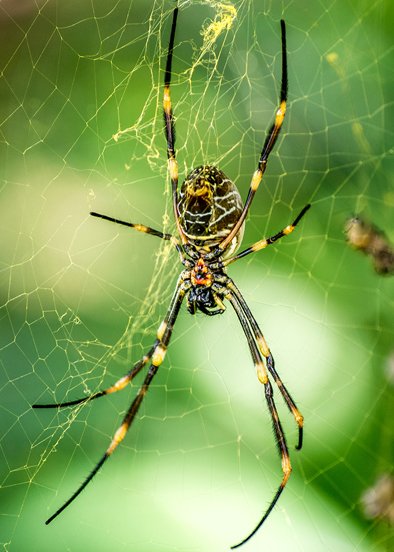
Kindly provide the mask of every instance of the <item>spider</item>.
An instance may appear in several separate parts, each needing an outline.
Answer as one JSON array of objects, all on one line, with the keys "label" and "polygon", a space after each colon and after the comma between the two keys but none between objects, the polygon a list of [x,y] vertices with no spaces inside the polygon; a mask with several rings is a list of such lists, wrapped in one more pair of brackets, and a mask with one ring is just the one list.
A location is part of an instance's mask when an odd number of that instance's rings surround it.
[{"label": "spider", "polygon": [[252,202],[266,169],[268,158],[275,144],[285,116],[287,97],[286,23],[281,19],[282,74],[279,105],[262,149],[257,167],[252,177],[248,194],[244,204],[235,184],[213,165],[201,165],[190,172],[178,191],[178,168],[175,151],[175,126],[170,95],[173,51],[179,6],[175,6],[173,14],[164,79],[163,111],[169,174],[171,182],[173,210],[178,237],[165,233],[144,225],[127,222],[94,212],[91,215],[170,241],[178,252],[183,268],[179,277],[167,312],[158,329],[155,341],[147,353],[122,377],[112,385],[87,397],[57,404],[34,404],[33,408],[50,408],[74,406],[122,390],[147,366],[147,372],[143,382],[104,454],[85,480],[66,502],[45,522],[49,524],[75,500],[123,440],[133,421],[153,379],[164,359],[178,314],[185,298],[188,312],[193,315],[198,311],[210,316],[221,314],[225,311],[225,300],[229,302],[235,311],[247,340],[258,378],[263,387],[274,430],[274,434],[281,458],[283,476],[280,484],[271,502],[258,523],[249,535],[232,548],[236,548],[250,539],[262,525],[273,509],[286,485],[292,470],[286,440],[275,404],[270,377],[273,379],[298,426],[298,442],[295,449],[301,449],[303,440],[303,417],[276,371],[273,357],[260,328],[237,286],[227,274],[227,266],[237,260],[271,245],[292,232],[311,205],[306,205],[291,224],[270,237],[260,240],[236,255],[242,239],[245,220]]}]

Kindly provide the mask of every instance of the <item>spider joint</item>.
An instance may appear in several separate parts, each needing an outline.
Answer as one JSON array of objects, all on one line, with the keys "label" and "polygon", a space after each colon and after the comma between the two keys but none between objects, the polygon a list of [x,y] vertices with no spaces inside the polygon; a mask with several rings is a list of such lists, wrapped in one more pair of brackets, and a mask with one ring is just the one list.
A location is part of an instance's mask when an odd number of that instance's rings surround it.
[{"label": "spider joint", "polygon": [[107,455],[111,455],[112,453],[124,438],[127,432],[129,426],[125,421],[119,428],[116,432],[112,440],[110,445],[107,450]]},{"label": "spider joint", "polygon": [[254,173],[252,179],[250,187],[253,192],[254,192],[257,190],[262,179],[262,171],[259,169],[257,169]]},{"label": "spider joint", "polygon": [[284,481],[282,482],[282,486],[284,486],[289,478],[292,471],[292,467],[291,465],[289,456],[285,454],[282,458],[282,468],[284,475]]},{"label": "spider joint", "polygon": [[166,321],[164,319],[161,323],[157,332],[157,339],[161,341],[163,337],[168,325]]},{"label": "spider joint", "polygon": [[268,376],[264,365],[261,361],[261,363],[256,364],[257,376],[261,384],[266,385],[268,382]]},{"label": "spider joint", "polygon": [[152,356],[152,365],[156,367],[161,366],[159,365],[163,362],[166,352],[166,348],[163,344],[159,344],[161,345],[158,345],[155,351]]}]

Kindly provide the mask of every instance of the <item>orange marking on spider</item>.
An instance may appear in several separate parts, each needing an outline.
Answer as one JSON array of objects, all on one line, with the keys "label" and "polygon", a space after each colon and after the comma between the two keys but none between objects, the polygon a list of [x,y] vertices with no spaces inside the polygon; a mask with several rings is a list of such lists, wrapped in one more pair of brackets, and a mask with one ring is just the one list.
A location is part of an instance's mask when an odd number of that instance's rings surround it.
[{"label": "orange marking on spider", "polygon": [[209,287],[212,283],[213,279],[212,273],[208,269],[204,261],[200,258],[196,264],[193,268],[191,272],[190,278],[193,285],[197,285]]}]

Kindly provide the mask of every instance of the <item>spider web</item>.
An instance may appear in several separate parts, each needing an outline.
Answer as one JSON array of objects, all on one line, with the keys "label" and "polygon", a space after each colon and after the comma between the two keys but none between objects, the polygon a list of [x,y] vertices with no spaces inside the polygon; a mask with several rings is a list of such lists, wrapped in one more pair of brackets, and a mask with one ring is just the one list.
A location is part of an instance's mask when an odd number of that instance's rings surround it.
[{"label": "spider web", "polygon": [[[173,232],[161,109],[163,73],[174,2],[135,0],[104,1],[4,0],[0,4],[2,47],[0,53],[1,224],[0,410],[0,539],[4,550],[88,550],[189,551],[226,550],[252,530],[280,483],[281,471],[262,388],[256,377],[244,336],[230,307],[221,317],[189,316],[183,308],[166,358],[126,439],[75,503],[47,528],[43,523],[76,489],[104,452],[141,380],[121,392],[75,409],[32,411],[31,403],[78,399],[114,382],[147,350],[165,313],[180,267],[177,255],[157,239],[88,216],[91,210]],[[267,250],[233,264],[230,271],[263,329],[281,375],[305,417],[305,447],[296,454],[296,427],[276,392],[277,403],[289,443],[294,470],[284,494],[265,525],[243,550],[344,551],[392,550],[393,536],[377,487],[368,495],[376,509],[366,508],[362,498],[382,476],[390,477],[393,460],[393,279],[375,274],[370,259],[348,247],[343,230],[347,217],[359,212],[394,239],[392,169],[392,45],[392,6],[387,0],[298,2],[181,0],[174,56],[172,93],[177,129],[177,154],[181,176],[200,163],[216,164],[236,182],[244,198],[277,103],[280,80],[280,17],[288,23],[289,109],[283,129],[249,216],[243,244],[247,245],[286,226],[307,202],[313,207],[293,235]]]}]

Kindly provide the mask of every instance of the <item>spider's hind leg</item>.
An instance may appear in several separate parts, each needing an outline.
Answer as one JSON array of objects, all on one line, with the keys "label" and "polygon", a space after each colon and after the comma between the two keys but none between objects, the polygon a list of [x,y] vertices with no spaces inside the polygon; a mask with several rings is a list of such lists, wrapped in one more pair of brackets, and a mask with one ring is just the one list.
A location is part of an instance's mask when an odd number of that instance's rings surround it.
[{"label": "spider's hind leg", "polygon": [[157,331],[156,339],[154,343],[147,353],[123,376],[112,385],[89,396],[69,401],[58,403],[33,404],[32,408],[37,409],[58,408],[74,406],[80,404],[99,398],[103,396],[117,392],[125,388],[149,362],[154,363],[160,352],[163,346],[163,342],[167,338],[167,334],[171,335],[178,311],[181,302],[187,290],[188,286],[180,277],[168,311],[166,316],[161,323]]},{"label": "spider's hind leg", "polygon": [[266,359],[267,365],[268,370],[272,375],[289,409],[293,415],[297,424],[299,429],[298,438],[298,442],[296,446],[296,450],[301,450],[303,443],[303,430],[304,418],[297,407],[278,374],[275,369],[274,361],[273,357],[270,352]]},{"label": "spider's hind leg", "polygon": [[268,370],[272,376],[289,410],[292,414],[298,426],[298,442],[295,448],[299,451],[302,447],[303,441],[303,430],[304,418],[281,379],[275,368],[274,359],[261,330],[251,311],[238,288],[232,280],[228,286],[234,294],[238,303],[245,314],[252,330],[260,351],[266,360]]},{"label": "spider's hind leg", "polygon": [[280,456],[283,475],[282,480],[274,496],[262,517],[251,533],[239,543],[231,547],[233,549],[237,548],[249,540],[260,528],[273,510],[287,483],[292,470],[286,439],[279,417],[274,400],[272,386],[270,382],[266,368],[252,328],[248,313],[244,310],[243,306],[238,297],[233,291],[231,279],[229,277],[227,286],[229,290],[227,297],[234,309],[237,315],[247,339],[251,355],[256,368],[259,381],[264,385],[265,398],[268,406],[274,431],[275,438]]},{"label": "spider's hind leg", "polygon": [[157,338],[154,344],[146,355],[145,355],[123,376],[112,385],[104,390],[101,390],[89,396],[69,401],[58,403],[33,404],[32,408],[36,409],[69,407],[84,403],[115,392],[122,390],[144,367],[151,359],[159,342]]},{"label": "spider's hind leg", "polygon": [[[135,417],[153,379],[164,359],[166,352],[172,333],[183,299],[188,287],[180,276],[166,316],[158,329],[155,343],[148,353],[128,373],[111,387],[89,398],[83,399],[78,402],[83,402],[110,392],[115,392],[123,388],[130,381],[138,366],[138,371],[150,361],[150,366],[144,380],[126,413],[121,424],[114,434],[112,439],[104,454],[85,480],[71,496],[52,516],[47,519],[46,524],[50,523],[70,505],[74,501],[93,478],[105,462],[113,453],[125,437]],[[34,405],[35,408],[55,407],[60,405]],[[60,406],[68,405],[70,403],[64,403]]]}]

